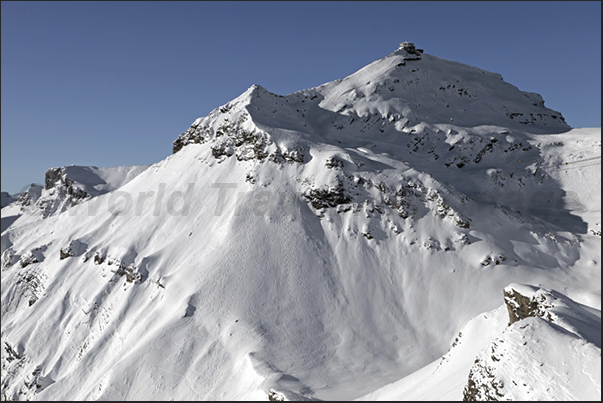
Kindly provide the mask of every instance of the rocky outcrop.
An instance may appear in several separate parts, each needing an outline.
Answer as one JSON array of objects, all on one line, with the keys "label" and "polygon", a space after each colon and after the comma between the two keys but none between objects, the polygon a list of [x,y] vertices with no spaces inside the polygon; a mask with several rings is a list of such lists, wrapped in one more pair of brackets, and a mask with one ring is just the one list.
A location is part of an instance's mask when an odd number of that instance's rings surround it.
[{"label": "rocky outcrop", "polygon": [[345,193],[343,186],[340,185],[333,188],[327,188],[311,189],[302,195],[315,209],[319,209],[331,207],[335,207],[342,204],[347,204],[351,202],[351,198]]},{"label": "rocky outcrop", "polygon": [[139,284],[146,280],[147,275],[134,264],[125,264],[122,260],[108,256],[100,252],[96,252],[94,256],[94,263],[97,265],[101,265],[105,264],[109,266],[112,266],[110,270],[113,274],[109,282],[115,284],[120,278],[125,276],[125,282],[130,283]]},{"label": "rocky outcrop", "polygon": [[550,292],[540,291],[536,288],[523,285],[510,285],[504,289],[504,299],[509,315],[509,325],[528,317],[540,317],[552,322],[553,318],[550,311],[553,307],[552,300],[556,299]]},{"label": "rocky outcrop", "polygon": [[83,199],[90,196],[85,190],[74,186],[74,181],[68,177],[66,171],[64,167],[59,167],[57,168],[51,168],[46,171],[45,178],[45,189],[59,188],[64,193],[70,196],[74,199]]},{"label": "rocky outcrop", "polygon": [[60,261],[69,257],[78,256],[85,252],[87,245],[78,240],[73,240],[65,247],[60,249]]},{"label": "rocky outcrop", "polygon": [[[245,113],[241,113],[238,119],[230,118],[226,116],[219,116],[227,122],[220,125],[215,129],[205,121],[195,121],[188,130],[180,135],[173,143],[173,154],[179,151],[188,144],[207,144],[210,148],[213,157],[219,161],[233,156],[239,161],[255,160],[260,161],[268,160],[278,164],[304,163],[305,153],[301,146],[295,146],[290,149],[286,149],[275,144],[268,133],[255,128],[250,128],[251,125],[246,124],[249,116]],[[231,109],[222,107],[213,114],[226,114]]]},{"label": "rocky outcrop", "polygon": [[23,292],[22,296],[28,296],[28,305],[31,306],[38,301],[38,300],[42,295],[46,287],[45,285],[47,278],[46,274],[39,268],[29,270],[22,273],[17,281],[17,287],[21,288]]},{"label": "rocky outcrop", "polygon": [[273,390],[269,390],[271,391],[268,394],[268,400],[271,401],[286,401],[286,400],[285,396],[281,393]]},{"label": "rocky outcrop", "polygon": [[498,380],[493,373],[493,369],[480,360],[476,359],[474,365],[471,369],[469,374],[468,381],[463,392],[463,401],[498,401],[503,399],[505,395],[500,392],[504,385],[501,380]]},{"label": "rocky outcrop", "polygon": [[54,187],[58,182],[64,184],[66,183],[67,179],[64,172],[63,168],[51,168],[46,171],[45,176],[45,189],[50,189]]},{"label": "rocky outcrop", "polygon": [[20,267],[24,268],[32,264],[42,262],[44,259],[43,251],[47,248],[45,247],[39,247],[31,250],[21,255],[19,259]]}]

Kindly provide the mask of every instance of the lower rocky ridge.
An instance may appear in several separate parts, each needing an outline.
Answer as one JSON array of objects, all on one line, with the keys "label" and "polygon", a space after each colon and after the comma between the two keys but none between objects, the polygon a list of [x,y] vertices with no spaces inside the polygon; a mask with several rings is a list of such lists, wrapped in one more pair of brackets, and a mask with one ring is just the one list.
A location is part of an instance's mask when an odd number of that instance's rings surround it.
[{"label": "lower rocky ridge", "polygon": [[[496,400],[582,400],[582,397],[571,394],[564,384],[577,382],[584,387],[578,392],[600,394],[600,317],[586,307],[555,291],[517,284],[512,284],[504,289],[504,299],[509,315],[509,325],[501,335],[479,354],[470,370],[467,383],[463,391],[463,401]],[[558,345],[564,345],[571,352],[563,356],[558,350]],[[564,369],[565,377],[559,378],[559,369]]]}]

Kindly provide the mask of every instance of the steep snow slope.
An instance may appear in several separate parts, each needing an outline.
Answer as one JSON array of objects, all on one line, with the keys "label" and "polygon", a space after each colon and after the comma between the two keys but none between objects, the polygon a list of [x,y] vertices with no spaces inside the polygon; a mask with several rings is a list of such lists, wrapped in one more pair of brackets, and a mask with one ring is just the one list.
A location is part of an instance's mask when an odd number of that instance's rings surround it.
[{"label": "steep snow slope", "polygon": [[394,401],[400,400],[411,401],[421,400],[440,401],[458,401],[463,400],[463,390],[467,383],[470,370],[478,354],[490,344],[505,328],[508,322],[508,316],[506,306],[502,305],[494,310],[482,313],[471,319],[467,323],[450,342],[450,348],[443,356],[415,372],[397,381],[383,387],[358,399],[360,401],[379,401],[383,400]]},{"label": "steep snow slope", "polygon": [[[469,319],[500,306],[500,291],[511,282],[538,284],[561,291],[588,305],[600,299],[600,237],[587,230],[600,219],[586,207],[578,216],[566,203],[563,179],[532,169],[546,156],[536,142],[541,134],[569,131],[560,114],[544,107],[538,95],[523,93],[491,73],[424,54],[414,61],[401,49],[342,80],[282,97],[255,86],[194,124],[174,142],[174,154],[148,168],[115,191],[95,196],[43,220],[17,221],[2,233],[2,394],[7,398],[59,399],[266,399],[271,389],[290,399],[355,399],[418,370],[442,356]],[[554,205],[542,204],[539,191],[553,194]]]},{"label": "steep snow slope", "polygon": [[601,194],[601,178],[600,174],[601,164],[601,128],[584,128],[582,129],[575,129],[565,135],[541,135],[534,138],[534,143],[541,151],[543,157],[542,165],[533,167],[544,171],[560,184],[565,192],[563,196],[568,209],[572,210],[573,214],[580,216],[587,224],[589,233],[600,236],[601,230],[600,222],[601,210],[600,198]]}]

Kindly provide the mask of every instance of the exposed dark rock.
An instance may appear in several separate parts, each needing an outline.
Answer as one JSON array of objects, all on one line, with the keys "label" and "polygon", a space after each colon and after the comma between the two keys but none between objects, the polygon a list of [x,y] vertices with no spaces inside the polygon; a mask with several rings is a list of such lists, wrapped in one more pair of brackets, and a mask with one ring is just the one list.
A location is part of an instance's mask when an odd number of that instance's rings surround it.
[{"label": "exposed dark rock", "polygon": [[20,274],[19,278],[16,283],[19,286],[23,287],[22,294],[24,296],[28,296],[29,298],[28,303],[31,307],[39,298],[42,294],[44,290],[44,284],[46,279],[46,275],[40,270],[31,270]]},{"label": "exposed dark rock", "polygon": [[40,261],[36,255],[36,254],[29,252],[22,256],[21,257],[19,261],[22,268],[24,268],[31,264],[36,263]]},{"label": "exposed dark rock", "polygon": [[23,356],[16,351],[9,342],[4,342],[4,349],[6,353],[7,354],[6,359],[7,362],[11,362],[15,360],[19,360],[23,358]]},{"label": "exposed dark rock", "polygon": [[[173,154],[179,151],[188,144],[209,144],[212,154],[216,160],[233,156],[240,161],[255,160],[262,161],[267,159],[275,163],[281,164],[285,162],[290,164],[304,162],[304,151],[299,147],[295,147],[289,150],[282,149],[272,142],[269,134],[258,129],[250,130],[242,125],[248,118],[248,114],[243,114],[235,120],[222,124],[214,130],[207,122],[196,122],[185,132],[180,135],[173,143]],[[232,107],[223,107],[214,111],[210,115],[216,115],[228,113]],[[228,117],[223,119],[228,121]]]},{"label": "exposed dark rock", "polygon": [[78,240],[72,240],[67,247],[61,248],[60,253],[60,259],[62,260],[66,258],[75,256],[79,256],[85,252],[88,245]]},{"label": "exposed dark rock", "polygon": [[495,138],[491,138],[489,143],[488,143],[479,151],[478,152],[473,161],[475,163],[479,163],[484,155],[487,153],[491,153],[493,150],[493,145],[499,141]]},{"label": "exposed dark rock", "polygon": [[126,264],[121,260],[96,252],[94,256],[94,263],[98,265],[105,263],[109,266],[116,266],[115,270],[111,270],[114,274],[109,281],[114,285],[121,277],[125,276],[126,282],[138,284],[146,280],[148,273],[143,273],[133,264]]},{"label": "exposed dark rock", "polygon": [[66,248],[62,248],[60,251],[60,260],[67,259],[65,258],[72,257],[73,255],[73,254],[70,250]]},{"label": "exposed dark rock", "polygon": [[548,310],[552,307],[550,299],[554,300],[556,298],[547,293],[535,294],[531,296],[524,295],[511,287],[507,287],[504,291],[504,299],[509,315],[509,325],[528,317],[539,317],[547,320],[553,322],[553,318]]},{"label": "exposed dark rock", "polygon": [[53,190],[47,195],[41,198],[41,188],[39,191],[33,186],[19,199],[19,203],[23,206],[30,205],[35,203],[42,211],[42,217],[46,218],[54,213],[64,211],[64,209],[79,203],[81,201],[90,197],[90,196],[85,190],[74,185],[74,181],[68,177],[64,167],[51,168],[46,171],[44,189],[49,190]]},{"label": "exposed dark rock", "polygon": [[502,264],[503,262],[507,260],[506,256],[502,255],[498,254],[500,255],[489,255],[480,263],[484,266],[488,266],[492,263],[496,265]]},{"label": "exposed dark rock", "polygon": [[64,192],[70,196],[77,199],[81,199],[89,196],[87,192],[80,188],[77,188],[73,186],[74,181],[72,179],[68,178],[65,170],[62,166],[58,168],[51,168],[46,171],[45,176],[45,189],[51,189],[55,187],[59,187],[64,188]]},{"label": "exposed dark rock", "polygon": [[337,188],[321,189],[311,189],[302,195],[312,204],[315,209],[320,209],[330,207],[335,207],[341,204],[351,203],[351,199],[345,192],[342,186],[335,187]]},{"label": "exposed dark rock", "polygon": [[126,282],[131,283],[140,283],[144,281],[144,277],[142,273],[138,272],[136,266],[132,265],[125,267],[122,262],[118,268],[115,272],[115,275],[120,277],[125,275]]},{"label": "exposed dark rock", "polygon": [[479,360],[476,360],[474,365],[471,369],[468,377],[468,381],[463,390],[463,401],[498,401],[505,396],[499,392],[504,386],[501,380],[495,378],[492,368],[486,365]]},{"label": "exposed dark rock", "polygon": [[344,164],[344,161],[334,156],[328,158],[325,162],[325,166],[330,169],[334,169],[343,168]]},{"label": "exposed dark rock", "polygon": [[284,401],[286,400],[284,395],[281,393],[277,392],[271,389],[268,395],[268,400],[271,401]]},{"label": "exposed dark rock", "polygon": [[212,147],[212,154],[214,158],[218,159],[223,156],[229,157],[229,156],[233,155],[233,151],[226,147]]},{"label": "exposed dark rock", "polygon": [[106,256],[101,254],[98,252],[96,252],[94,256],[94,263],[98,265],[102,264],[105,261],[106,257]]},{"label": "exposed dark rock", "polygon": [[45,176],[45,189],[50,189],[54,187],[56,183],[60,181],[64,181],[65,177],[64,176],[64,172],[62,168],[51,168],[46,171]]}]

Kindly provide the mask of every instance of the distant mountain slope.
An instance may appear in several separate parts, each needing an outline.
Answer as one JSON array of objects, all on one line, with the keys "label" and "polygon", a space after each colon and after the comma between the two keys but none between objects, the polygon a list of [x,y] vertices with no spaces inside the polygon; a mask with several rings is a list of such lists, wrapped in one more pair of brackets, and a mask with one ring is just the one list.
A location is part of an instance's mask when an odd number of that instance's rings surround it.
[{"label": "distant mountain slope", "polygon": [[[500,307],[502,290],[511,283],[530,284],[557,291],[600,312],[600,193],[578,187],[570,175],[555,170],[557,158],[565,162],[577,149],[576,140],[586,147],[574,160],[600,158],[600,129],[570,130],[559,113],[545,108],[539,96],[518,90],[495,74],[402,48],[344,79],[282,97],[256,86],[197,121],[174,141],[174,154],[123,181],[113,190],[100,186],[111,181],[95,170],[50,170],[40,196],[28,206],[39,213],[24,216],[2,231],[2,397],[9,399],[147,399],[264,400],[269,397],[295,400],[359,398],[414,373],[443,356],[464,326],[493,326],[479,346],[484,347],[506,330],[498,312],[492,322],[474,318]],[[586,182],[600,180],[600,167],[585,165],[578,169]],[[472,365],[467,365],[460,391],[467,382]],[[585,349],[591,360],[597,361],[596,351]]]},{"label": "distant mountain slope", "polygon": [[1,207],[3,208],[13,202],[17,200],[15,197],[7,192],[1,192]]},{"label": "distant mountain slope", "polygon": [[129,166],[101,168],[90,166],[77,166],[73,165],[65,167],[49,168],[45,174],[45,186],[32,184],[28,190],[12,197],[12,202],[7,204],[7,210],[2,210],[2,232],[19,217],[24,216],[19,223],[24,223],[58,214],[81,202],[97,196],[117,189],[132,179],[141,172],[148,168],[148,166]]}]

